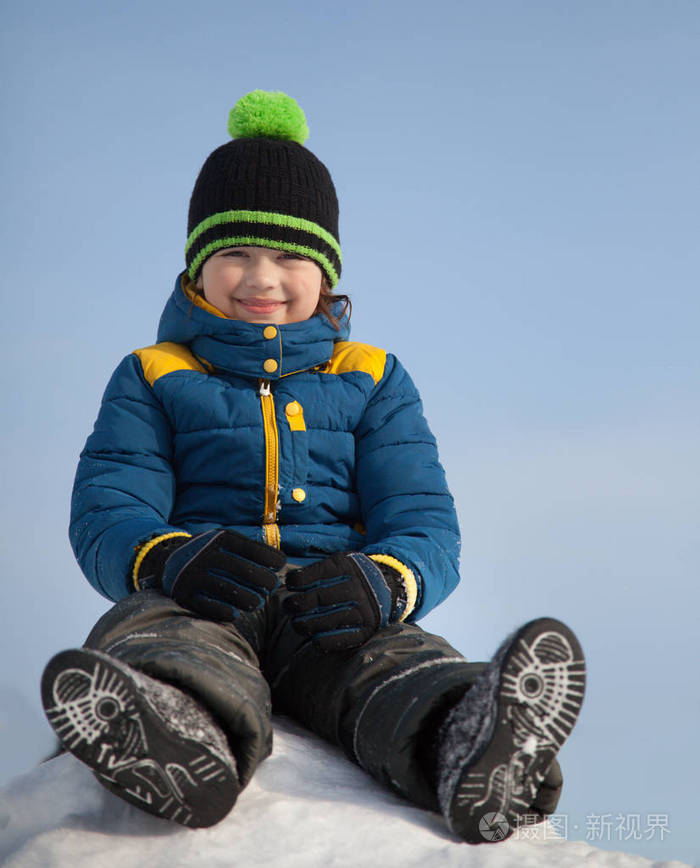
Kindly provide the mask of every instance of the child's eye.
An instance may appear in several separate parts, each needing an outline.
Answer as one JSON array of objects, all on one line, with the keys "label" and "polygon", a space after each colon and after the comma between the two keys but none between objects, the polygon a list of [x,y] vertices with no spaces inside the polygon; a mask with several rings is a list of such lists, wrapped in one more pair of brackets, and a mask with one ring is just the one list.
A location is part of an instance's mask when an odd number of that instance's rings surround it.
[{"label": "child's eye", "polygon": [[308,260],[308,257],[295,253],[287,252],[282,255],[282,258],[295,260],[299,260],[303,261]]},{"label": "child's eye", "polygon": [[245,255],[245,251],[235,248],[231,248],[233,249],[223,250],[221,254],[222,256],[231,257],[237,257]]}]

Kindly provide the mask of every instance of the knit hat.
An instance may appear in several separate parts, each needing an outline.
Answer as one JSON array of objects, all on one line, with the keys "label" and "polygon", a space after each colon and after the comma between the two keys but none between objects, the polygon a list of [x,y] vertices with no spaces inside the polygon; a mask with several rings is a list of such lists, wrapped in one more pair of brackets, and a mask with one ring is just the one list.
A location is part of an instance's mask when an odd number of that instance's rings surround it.
[{"label": "knit hat", "polygon": [[301,254],[315,261],[323,271],[332,289],[337,283],[342,269],[338,227],[338,204],[335,189],[328,170],[303,144],[309,134],[304,114],[295,100],[283,93],[255,90],[240,99],[229,115],[228,130],[233,140],[214,150],[204,163],[194,187],[189,207],[187,244],[185,250],[187,269],[191,280],[196,280],[206,259],[219,249],[240,245],[270,247]]}]

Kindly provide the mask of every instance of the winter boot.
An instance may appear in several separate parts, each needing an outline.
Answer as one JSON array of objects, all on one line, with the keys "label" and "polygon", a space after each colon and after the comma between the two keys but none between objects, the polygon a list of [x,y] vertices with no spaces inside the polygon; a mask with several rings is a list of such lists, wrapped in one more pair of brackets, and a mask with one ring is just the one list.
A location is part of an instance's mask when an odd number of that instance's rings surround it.
[{"label": "winter boot", "polygon": [[538,793],[544,781],[544,791],[549,784],[548,772],[558,751],[573,728],[583,700],[585,681],[585,667],[582,650],[574,634],[560,621],[544,618],[526,624],[503,644],[489,665],[445,718],[438,732],[436,757],[438,798],[441,810],[452,831],[468,843],[498,842],[512,834],[520,823],[536,811]]},{"label": "winter boot", "polygon": [[233,807],[240,789],[235,764],[224,735],[209,715],[193,698],[174,687],[147,676],[110,656],[94,650],[80,649],[60,652],[48,664],[42,677],[42,700],[47,717],[65,747],[91,768],[99,781],[113,793],[152,814],[192,827],[209,827],[221,820]]}]

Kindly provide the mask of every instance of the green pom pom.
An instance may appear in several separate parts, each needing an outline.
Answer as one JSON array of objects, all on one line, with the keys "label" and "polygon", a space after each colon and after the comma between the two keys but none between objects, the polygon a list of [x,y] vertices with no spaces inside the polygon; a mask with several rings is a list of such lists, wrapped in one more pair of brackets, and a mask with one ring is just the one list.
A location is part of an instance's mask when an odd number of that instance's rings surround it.
[{"label": "green pom pom", "polygon": [[282,92],[271,92],[255,90],[242,97],[229,114],[228,130],[232,138],[266,138],[295,141],[303,145],[310,134],[303,111],[294,99]]}]

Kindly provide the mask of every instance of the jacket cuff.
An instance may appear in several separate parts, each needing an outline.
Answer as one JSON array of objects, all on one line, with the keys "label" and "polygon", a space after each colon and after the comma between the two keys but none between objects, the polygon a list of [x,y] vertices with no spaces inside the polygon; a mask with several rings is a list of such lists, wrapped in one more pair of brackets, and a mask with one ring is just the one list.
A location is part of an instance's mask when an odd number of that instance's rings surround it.
[{"label": "jacket cuff", "polygon": [[[171,545],[163,547],[158,553],[154,552],[155,548],[166,541],[176,538],[191,538],[191,534],[184,532],[173,532],[157,536],[141,544],[137,548],[131,575],[133,590],[139,591],[159,585],[163,566],[165,561],[175,547]],[[149,555],[149,562],[144,569],[144,562]],[[162,553],[162,557],[157,556]]]},{"label": "jacket cuff", "polygon": [[367,556],[377,563],[393,568],[397,572],[405,594],[406,606],[398,620],[400,622],[405,620],[412,613],[415,608],[418,597],[418,581],[414,573],[411,569],[396,558],[392,556],[383,554],[371,554]]}]

